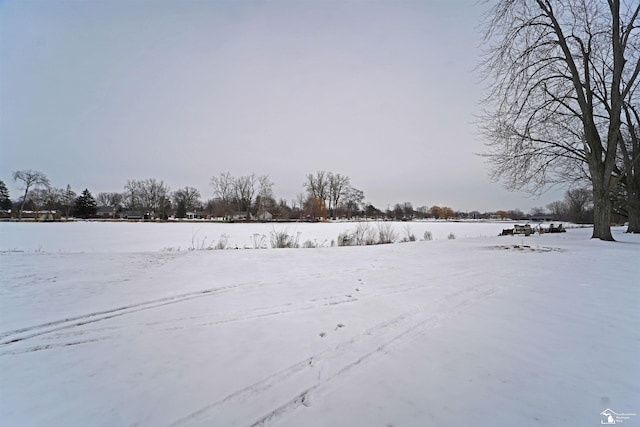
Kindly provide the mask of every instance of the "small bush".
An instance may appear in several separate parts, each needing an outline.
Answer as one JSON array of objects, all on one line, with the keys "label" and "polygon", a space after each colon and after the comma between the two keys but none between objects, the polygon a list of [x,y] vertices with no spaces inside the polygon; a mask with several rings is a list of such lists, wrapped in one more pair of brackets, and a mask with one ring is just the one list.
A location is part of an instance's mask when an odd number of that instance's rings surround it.
[{"label": "small bush", "polygon": [[455,234],[453,233],[449,233],[448,238],[450,240],[452,240],[456,238]]},{"label": "small bush", "polygon": [[428,230],[424,232],[423,239],[426,241],[431,241],[433,238],[432,233]]}]

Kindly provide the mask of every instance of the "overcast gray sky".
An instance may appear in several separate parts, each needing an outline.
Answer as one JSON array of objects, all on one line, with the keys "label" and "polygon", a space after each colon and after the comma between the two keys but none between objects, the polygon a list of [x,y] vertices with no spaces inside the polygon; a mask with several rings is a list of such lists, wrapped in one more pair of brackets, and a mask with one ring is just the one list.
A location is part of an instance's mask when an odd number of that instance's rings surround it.
[{"label": "overcast gray sky", "polygon": [[461,210],[531,209],[562,197],[555,191],[537,199],[504,190],[501,185],[489,181],[484,160],[476,154],[484,149],[473,118],[479,111],[484,87],[475,69],[482,48],[480,25],[485,7],[472,0],[376,1],[185,1],[141,0],[133,1],[9,0],[0,3],[0,177],[18,197],[11,173],[19,169],[42,170],[58,188],[70,185],[78,192],[87,187],[95,194],[102,191],[122,191],[127,179],[161,178],[174,190],[188,185],[199,189],[205,200],[212,197],[210,177],[228,171],[235,176],[249,174],[270,175],[277,198],[292,199],[302,191],[306,173],[324,170],[349,175],[353,186],[364,191],[366,200],[383,209],[398,202],[410,201],[416,206],[446,205]]}]

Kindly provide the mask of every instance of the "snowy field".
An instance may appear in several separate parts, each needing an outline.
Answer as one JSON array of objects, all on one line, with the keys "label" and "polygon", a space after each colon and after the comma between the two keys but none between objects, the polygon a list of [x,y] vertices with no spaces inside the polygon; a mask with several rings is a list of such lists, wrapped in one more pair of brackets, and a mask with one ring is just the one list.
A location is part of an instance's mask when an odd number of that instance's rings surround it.
[{"label": "snowy field", "polygon": [[[497,237],[504,224],[410,223],[418,240],[429,229],[435,240],[374,246],[291,249],[187,251],[194,236],[216,240],[227,233],[230,245],[249,246],[254,233],[268,236],[272,226],[234,224],[220,232],[221,224],[0,224],[0,426],[595,426],[606,420],[603,410],[628,414],[624,427],[640,424],[640,236],[623,234],[624,228],[614,228],[615,243],[589,240],[591,229],[575,229],[562,234]],[[290,232],[301,233],[300,240],[331,240],[354,224],[289,224]],[[396,224],[401,238],[405,224]]]}]

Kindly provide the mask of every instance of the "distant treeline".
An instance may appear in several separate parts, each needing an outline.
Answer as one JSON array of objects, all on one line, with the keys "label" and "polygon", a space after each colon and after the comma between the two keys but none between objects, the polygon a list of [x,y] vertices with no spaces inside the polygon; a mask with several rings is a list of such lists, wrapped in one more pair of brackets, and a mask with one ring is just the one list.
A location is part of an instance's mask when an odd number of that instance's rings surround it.
[{"label": "distant treeline", "polygon": [[551,203],[546,208],[536,208],[527,213],[517,210],[499,210],[495,212],[460,212],[446,206],[422,206],[415,208],[411,202],[398,203],[384,211],[365,201],[364,192],[352,186],[350,177],[337,173],[322,171],[307,175],[302,185],[304,191],[290,201],[275,196],[273,190],[274,184],[267,175],[232,176],[229,172],[211,178],[212,197],[204,201],[200,190],[189,186],[173,191],[163,181],[151,178],[143,180],[127,180],[121,192],[101,192],[94,196],[87,188],[79,196],[68,184],[65,189],[53,186],[42,172],[30,170],[21,170],[13,173],[14,181],[20,183],[24,192],[13,201],[4,182],[0,180],[0,205],[4,217],[21,218],[24,212],[55,212],[58,217],[153,219],[184,218],[197,219],[220,219],[229,221],[316,220],[331,218],[368,218],[402,220],[425,219],[506,219],[521,220],[533,218],[577,222],[590,222],[593,216],[593,209],[589,191],[585,189],[574,189],[567,191],[564,200]]}]

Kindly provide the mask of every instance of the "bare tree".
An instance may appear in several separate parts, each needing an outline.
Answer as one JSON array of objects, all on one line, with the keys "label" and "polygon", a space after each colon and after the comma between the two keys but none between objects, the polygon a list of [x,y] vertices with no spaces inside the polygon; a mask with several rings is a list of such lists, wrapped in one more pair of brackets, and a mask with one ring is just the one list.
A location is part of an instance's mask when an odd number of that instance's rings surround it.
[{"label": "bare tree", "polygon": [[166,217],[166,212],[170,207],[169,187],[161,180],[150,179],[144,180],[128,180],[125,186],[125,192],[123,196],[123,203],[127,209],[140,209],[146,211],[145,213],[150,215],[155,214]]},{"label": "bare tree", "polygon": [[306,178],[306,182],[303,184],[307,191],[310,197],[320,199],[325,205],[329,197],[329,176],[330,174],[324,171],[319,171],[314,175],[309,173]]},{"label": "bare tree", "polygon": [[583,223],[589,221],[593,198],[592,192],[585,188],[574,188],[568,190],[565,194],[565,205],[567,209],[568,219],[575,223]]},{"label": "bare tree", "polygon": [[50,184],[48,179],[42,172],[30,170],[18,170],[13,173],[13,177],[14,181],[21,181],[24,186],[24,193],[18,216],[19,220],[22,218],[22,214],[29,192],[33,188],[44,187],[48,187]]},{"label": "bare tree", "polygon": [[97,195],[96,199],[98,206],[103,206],[112,207],[118,209],[123,206],[123,194],[116,192],[102,192]]},{"label": "bare tree", "polygon": [[555,201],[548,204],[547,208],[555,220],[563,220],[568,209],[566,204],[562,201]]},{"label": "bare tree", "polygon": [[640,233],[640,113],[639,109],[640,101],[635,96],[636,93],[640,93],[640,89],[636,86],[623,106],[624,116],[624,128],[621,132],[620,150],[621,164],[619,170],[620,184],[624,187],[625,199],[624,205],[628,222],[627,233]]},{"label": "bare tree", "polygon": [[258,177],[258,187],[256,201],[256,207],[257,215],[260,216],[269,206],[273,211],[273,208],[277,205],[273,196],[273,182],[269,179],[268,175],[263,175]]},{"label": "bare tree", "polygon": [[364,191],[348,186],[345,196],[344,200],[347,210],[347,217],[352,217],[354,211],[358,211],[364,202]]},{"label": "bare tree", "polygon": [[126,209],[133,210],[138,209],[142,209],[140,197],[141,197],[141,182],[136,180],[128,180],[124,187],[125,191],[123,194],[123,205]]},{"label": "bare tree", "polygon": [[422,219],[426,218],[428,210],[429,209],[425,206],[421,206],[415,209],[418,217],[421,219]]},{"label": "bare tree", "polygon": [[247,213],[247,218],[249,218],[250,210],[254,196],[256,192],[256,188],[257,178],[254,174],[246,176],[242,176],[234,180],[234,192],[237,205],[239,211]]},{"label": "bare tree", "polygon": [[33,205],[35,210],[45,210],[51,213],[61,207],[62,199],[64,194],[64,190],[52,187],[53,186],[47,186],[45,187],[35,188],[30,192],[29,199]]},{"label": "bare tree", "polygon": [[338,207],[340,202],[348,193],[350,186],[350,181],[349,177],[338,174],[329,173],[328,180],[329,216],[334,217],[334,210]]},{"label": "bare tree", "polygon": [[140,187],[139,185],[141,203],[144,209],[155,214],[161,214],[162,216],[166,216],[166,211],[170,206],[170,199],[169,197],[170,189],[162,180],[158,181],[155,179],[147,179],[140,182]]},{"label": "bare tree", "polygon": [[292,200],[293,211],[297,211],[299,214],[297,218],[302,219],[304,214],[304,206],[306,199],[306,195],[305,197],[304,193],[299,193],[293,201]]},{"label": "bare tree", "polygon": [[221,173],[219,177],[212,177],[210,184],[213,188],[214,196],[218,198],[224,202],[230,203],[234,196],[235,179],[231,175],[228,171],[227,173]]},{"label": "bare tree", "polygon": [[96,197],[96,201],[98,206],[109,206],[110,200],[110,193],[106,192],[99,192]]},{"label": "bare tree", "polygon": [[591,182],[594,204],[594,221],[593,238],[613,240],[610,227],[611,209],[611,191],[617,181],[613,175],[620,132],[622,106],[640,72],[640,48],[638,19],[640,4],[635,0],[610,0],[606,2],[583,0],[501,0],[491,9],[485,35],[490,47],[481,66],[490,83],[491,91],[486,101],[489,106],[483,115],[482,130],[489,140],[487,156],[492,166],[492,177],[503,180],[509,189],[530,189],[537,192],[551,184],[587,178]]},{"label": "bare tree", "polygon": [[173,201],[176,206],[183,204],[184,208],[188,211],[192,211],[197,209],[201,206],[202,202],[200,200],[200,192],[196,188],[187,186],[182,189],[177,190],[173,193],[172,197]]},{"label": "bare tree", "polygon": [[68,184],[62,194],[61,199],[61,204],[65,212],[65,217],[69,217],[71,213],[71,210],[74,206],[75,200],[77,195],[72,189],[70,185]]}]

